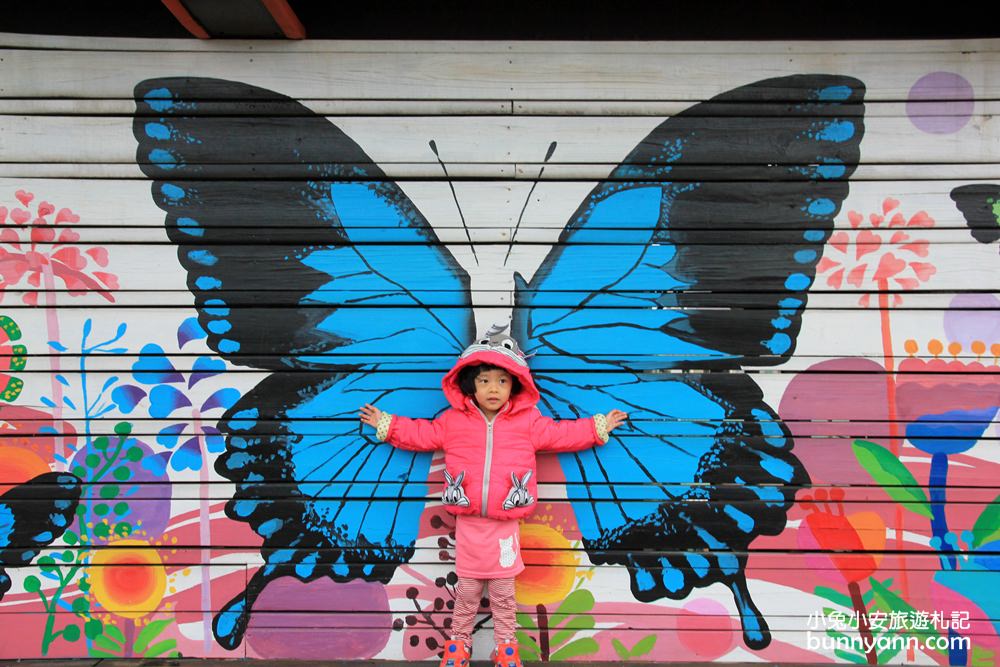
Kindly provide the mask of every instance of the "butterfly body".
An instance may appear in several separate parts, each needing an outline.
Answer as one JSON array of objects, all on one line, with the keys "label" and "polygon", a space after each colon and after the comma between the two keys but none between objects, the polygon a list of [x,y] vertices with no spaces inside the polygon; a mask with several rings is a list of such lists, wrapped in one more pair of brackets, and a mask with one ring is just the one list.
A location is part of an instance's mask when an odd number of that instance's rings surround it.
[{"label": "butterfly body", "polygon": [[[859,158],[864,86],[852,78],[827,75],[798,75],[756,82],[694,106],[658,126],[584,199],[530,281],[516,273],[511,331],[531,359],[543,411],[556,418],[573,418],[620,407],[630,412],[633,430],[619,429],[601,449],[560,456],[568,494],[591,561],[626,566],[636,599],[682,598],[694,588],[721,581],[733,591],[748,646],[759,648],[771,641],[765,621],[750,598],[744,574],[748,546],[758,535],[779,533],[796,490],[809,479],[791,451],[792,439],[743,367],[780,364],[792,354],[818,260]],[[237,485],[226,514],[249,524],[264,538],[265,565],[215,620],[216,638],[229,649],[239,644],[258,592],[275,577],[389,580],[396,566],[411,558],[429,470],[428,456],[390,449],[356,427],[355,410],[370,402],[389,412],[431,418],[446,406],[434,372],[474,339],[470,279],[411,201],[341,129],[283,95],[235,82],[194,78],[148,80],[137,87],[137,162],[153,180],[153,198],[164,211],[211,347],[230,361],[275,371],[225,415],[219,425],[229,438],[215,469]],[[246,119],[199,119],[200,100],[259,100],[289,116],[258,141]],[[279,182],[204,181],[216,163],[284,165],[308,176]],[[247,218],[222,208],[221,202],[255,202],[254,219],[272,221],[259,245],[228,246],[239,238]],[[268,496],[274,483],[292,489],[280,503]],[[269,309],[245,300],[245,293],[266,294]],[[705,241],[721,231],[732,245]]]}]

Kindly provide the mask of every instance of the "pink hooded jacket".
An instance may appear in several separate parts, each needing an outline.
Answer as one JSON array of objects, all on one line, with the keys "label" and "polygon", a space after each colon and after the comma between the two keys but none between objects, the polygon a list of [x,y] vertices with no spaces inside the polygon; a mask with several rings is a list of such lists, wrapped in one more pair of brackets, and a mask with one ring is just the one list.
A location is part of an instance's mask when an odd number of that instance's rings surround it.
[{"label": "pink hooded jacket", "polygon": [[[452,407],[433,420],[413,419],[384,413],[377,429],[380,438],[399,448],[420,451],[444,450],[446,486],[442,499],[448,511],[457,515],[477,515],[500,520],[518,519],[532,513],[536,503],[536,451],[566,452],[579,451],[607,442],[608,436],[604,415],[584,419],[557,421],[542,415],[535,405],[540,397],[523,356],[508,345],[497,343],[495,338],[482,340],[466,349],[455,365],[442,380],[443,391]],[[462,393],[458,383],[458,373],[463,367],[487,364],[503,368],[520,381],[521,390],[512,396],[490,423],[472,398]],[[504,341],[514,341],[504,335]]]}]

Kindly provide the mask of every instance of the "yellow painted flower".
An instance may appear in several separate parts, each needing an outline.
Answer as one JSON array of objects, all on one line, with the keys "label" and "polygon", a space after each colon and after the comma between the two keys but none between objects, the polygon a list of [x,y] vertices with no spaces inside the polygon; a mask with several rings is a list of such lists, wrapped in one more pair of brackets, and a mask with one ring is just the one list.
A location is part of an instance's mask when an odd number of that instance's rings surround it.
[{"label": "yellow painted flower", "polygon": [[166,572],[162,561],[156,550],[143,540],[123,539],[110,542],[108,547],[94,550],[89,570],[92,594],[107,612],[126,618],[140,618],[157,610],[162,600],[166,586]]},{"label": "yellow painted flower", "polygon": [[516,599],[520,604],[534,606],[540,604],[549,604],[563,600],[570,591],[574,582],[579,562],[570,542],[559,532],[544,524],[526,523],[521,525],[520,540],[525,569],[516,579]]}]

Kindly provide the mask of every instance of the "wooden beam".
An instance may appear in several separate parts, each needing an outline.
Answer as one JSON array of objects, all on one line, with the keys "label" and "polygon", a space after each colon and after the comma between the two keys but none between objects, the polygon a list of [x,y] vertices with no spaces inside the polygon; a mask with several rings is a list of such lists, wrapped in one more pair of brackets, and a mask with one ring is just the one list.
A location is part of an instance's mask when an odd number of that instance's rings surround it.
[{"label": "wooden beam", "polygon": [[211,37],[201,24],[193,17],[179,0],[161,0],[166,7],[182,25],[186,29],[194,36],[200,39],[210,39]]},{"label": "wooden beam", "polygon": [[305,39],[306,35],[305,28],[295,13],[286,0],[260,0],[271,15],[285,36],[290,39]]}]

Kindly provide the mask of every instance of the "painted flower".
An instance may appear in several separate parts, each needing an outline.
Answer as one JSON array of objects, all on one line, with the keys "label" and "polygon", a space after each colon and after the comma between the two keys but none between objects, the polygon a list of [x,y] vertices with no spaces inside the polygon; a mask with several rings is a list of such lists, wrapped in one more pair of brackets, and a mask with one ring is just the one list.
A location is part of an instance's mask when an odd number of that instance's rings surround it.
[{"label": "painted flower", "polygon": [[843,489],[833,488],[828,492],[824,489],[817,489],[814,494],[804,496],[799,504],[808,512],[797,533],[799,546],[807,552],[825,551],[806,556],[815,575],[850,584],[866,579],[877,571],[886,543],[886,525],[882,518],[875,512],[861,512],[846,514],[843,506],[844,494]]},{"label": "painted flower", "polygon": [[[141,350],[139,359],[132,365],[132,374],[138,385],[122,384],[112,392],[112,399],[125,414],[131,413],[142,400],[148,399],[147,411],[150,417],[160,420],[176,420],[160,429],[155,441],[167,450],[145,460],[143,465],[153,472],[163,474],[168,464],[176,471],[201,469],[203,465],[203,449],[210,453],[221,453],[225,447],[225,438],[215,426],[202,423],[202,417],[212,411],[228,409],[240,398],[238,389],[227,387],[218,389],[196,406],[189,394],[200,381],[222,374],[226,368],[224,361],[208,356],[198,357],[193,363],[191,372],[186,375],[177,370],[160,345],[147,344]],[[197,337],[205,338],[204,331],[199,335],[191,332],[193,318],[180,325],[178,339],[180,347]]]},{"label": "painted flower", "polygon": [[25,368],[27,360],[27,350],[24,345],[14,342],[21,339],[21,331],[17,324],[10,318],[6,316],[0,316],[0,400],[11,402],[19,396],[23,388],[23,380],[9,375],[8,371],[20,371]]},{"label": "painted flower", "polygon": [[[952,342],[946,348],[952,360],[941,358],[946,346],[939,340],[933,339],[927,343],[927,351],[934,357],[928,360],[914,356],[919,350],[919,344],[913,339],[904,342],[904,348],[911,356],[900,363],[897,381],[897,397],[898,417],[906,423],[906,437],[915,447],[927,453],[955,454],[969,450],[979,441],[1000,407],[1000,369],[993,363],[957,360],[965,347],[960,343]],[[986,344],[980,341],[973,341],[970,346],[972,352],[981,358],[986,351]],[[997,345],[993,345],[994,352],[1000,352]]]},{"label": "painted flower", "polygon": [[[0,481],[24,482],[36,476],[51,471],[50,465],[53,460],[55,438],[60,435],[68,441],[73,443],[76,433],[75,428],[70,422],[53,419],[51,413],[24,406],[0,404]],[[0,494],[11,487],[0,485]]]},{"label": "painted flower", "polygon": [[92,554],[88,571],[92,595],[105,610],[120,617],[136,619],[157,611],[166,589],[166,570],[157,550],[144,540],[123,539],[113,541],[105,548],[95,550]]},{"label": "painted flower", "polygon": [[535,523],[526,523],[521,526],[520,541],[525,570],[515,579],[516,599],[520,604],[534,606],[554,603],[564,600],[572,588],[579,563],[570,543],[561,533],[546,525]]},{"label": "painted flower", "polygon": [[[838,230],[831,235],[826,253],[817,266],[817,273],[826,274],[826,284],[835,289],[842,289],[847,285],[860,290],[866,283],[875,283],[881,291],[893,288],[912,290],[930,279],[937,272],[934,264],[920,260],[928,256],[929,241],[911,236],[914,230],[933,227],[935,222],[926,212],[920,211],[908,218],[899,210],[900,201],[887,197],[883,202],[881,213],[872,213],[866,218],[858,211],[850,211],[847,216],[852,230]],[[870,306],[870,294],[865,294],[858,299],[861,306]],[[895,294],[892,305],[897,306],[902,302],[902,296]]]},{"label": "painted flower", "polygon": [[0,300],[5,289],[19,284],[24,279],[32,289],[22,295],[23,303],[33,306],[38,305],[39,290],[49,291],[55,288],[55,279],[59,279],[73,297],[94,291],[110,302],[114,302],[112,291],[119,288],[117,276],[101,270],[91,270],[92,265],[102,268],[108,265],[108,252],[105,247],[95,246],[82,250],[78,244],[79,234],[65,226],[79,221],[79,217],[67,208],[57,210],[50,202],[39,202],[33,214],[28,207],[35,198],[32,193],[19,190],[15,195],[22,207],[9,208],[0,206]]},{"label": "painted flower", "polygon": [[49,466],[39,455],[32,451],[18,447],[0,446],[0,481],[5,482],[0,484],[0,495],[19,484],[51,471]]}]

